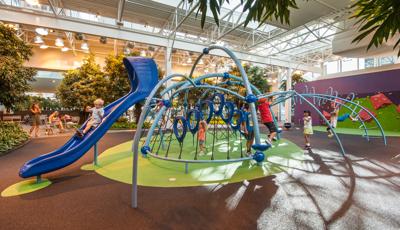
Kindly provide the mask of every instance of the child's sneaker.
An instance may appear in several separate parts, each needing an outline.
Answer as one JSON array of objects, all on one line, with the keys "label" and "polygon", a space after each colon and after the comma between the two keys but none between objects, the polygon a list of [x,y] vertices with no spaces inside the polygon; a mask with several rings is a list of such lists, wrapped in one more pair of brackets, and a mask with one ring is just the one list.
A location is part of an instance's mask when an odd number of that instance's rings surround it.
[{"label": "child's sneaker", "polygon": [[333,134],[328,134],[328,137],[331,138],[333,137]]},{"label": "child's sneaker", "polygon": [[81,130],[77,129],[76,131],[76,135],[79,137],[83,137],[83,132]]}]

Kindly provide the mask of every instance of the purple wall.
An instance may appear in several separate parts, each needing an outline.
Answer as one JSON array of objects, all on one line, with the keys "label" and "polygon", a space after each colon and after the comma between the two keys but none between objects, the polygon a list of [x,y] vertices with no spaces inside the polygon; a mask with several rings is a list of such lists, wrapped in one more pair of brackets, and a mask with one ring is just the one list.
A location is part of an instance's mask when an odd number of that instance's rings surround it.
[{"label": "purple wall", "polygon": [[[346,97],[349,93],[354,92],[357,97],[361,97],[370,96],[380,92],[384,93],[395,104],[400,104],[400,69],[371,73],[368,73],[344,77],[301,83],[296,84],[295,89],[298,93],[303,93],[306,85],[308,88],[315,87],[316,93],[326,94],[329,87],[333,87],[342,97]],[[311,110],[314,123],[318,123],[315,121],[320,121],[320,117],[308,106],[304,102],[300,105],[298,102],[295,109],[294,122],[297,123],[302,119],[304,110]]]}]

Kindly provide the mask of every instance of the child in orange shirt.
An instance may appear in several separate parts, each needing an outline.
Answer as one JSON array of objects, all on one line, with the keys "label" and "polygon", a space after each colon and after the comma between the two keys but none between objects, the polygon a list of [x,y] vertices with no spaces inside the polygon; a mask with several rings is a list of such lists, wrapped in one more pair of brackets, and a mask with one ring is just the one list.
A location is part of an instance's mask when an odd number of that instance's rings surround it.
[{"label": "child in orange shirt", "polygon": [[199,123],[198,138],[200,150],[200,152],[203,152],[204,154],[205,146],[205,140],[206,136],[207,124],[205,120],[201,120]]}]

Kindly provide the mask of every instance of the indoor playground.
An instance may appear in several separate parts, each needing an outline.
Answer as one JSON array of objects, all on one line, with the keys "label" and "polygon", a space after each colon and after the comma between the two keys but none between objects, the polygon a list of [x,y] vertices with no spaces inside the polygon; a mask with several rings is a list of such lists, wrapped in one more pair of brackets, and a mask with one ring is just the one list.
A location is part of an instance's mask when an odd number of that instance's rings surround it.
[{"label": "indoor playground", "polygon": [[[220,1],[114,1],[13,1],[0,1],[0,59],[4,57],[0,77],[2,82],[0,134],[0,221],[1,229],[312,229],[400,229],[400,191],[400,66],[394,39],[398,38],[398,27],[391,35],[376,41],[370,36],[373,47],[360,38],[378,27],[378,22],[365,20],[370,1],[284,1],[284,5],[270,1]],[[357,23],[366,23],[357,38]],[[396,14],[398,6],[384,6]],[[12,78],[13,74],[21,80],[2,80]]]}]

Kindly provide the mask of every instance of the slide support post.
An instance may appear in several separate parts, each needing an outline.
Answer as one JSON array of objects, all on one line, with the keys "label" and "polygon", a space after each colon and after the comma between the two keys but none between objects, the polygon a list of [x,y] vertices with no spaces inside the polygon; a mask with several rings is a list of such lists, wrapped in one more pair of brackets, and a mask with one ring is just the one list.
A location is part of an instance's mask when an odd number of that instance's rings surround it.
[{"label": "slide support post", "polygon": [[98,166],[98,150],[97,141],[94,145],[94,166]]},{"label": "slide support post", "polygon": [[37,175],[36,178],[36,183],[38,184],[42,182],[42,180],[41,175]]}]

